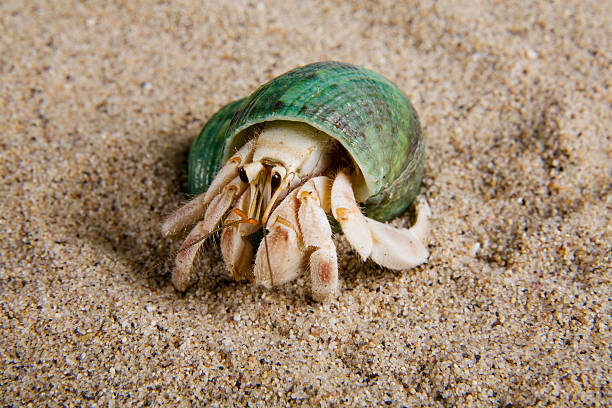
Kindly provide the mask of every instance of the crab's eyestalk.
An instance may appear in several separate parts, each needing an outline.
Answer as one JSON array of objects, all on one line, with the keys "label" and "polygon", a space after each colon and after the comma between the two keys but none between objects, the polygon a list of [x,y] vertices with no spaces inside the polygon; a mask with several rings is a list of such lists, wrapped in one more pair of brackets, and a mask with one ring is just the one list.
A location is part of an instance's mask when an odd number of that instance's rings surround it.
[{"label": "crab's eyestalk", "polygon": [[[295,177],[295,173],[289,173],[282,176],[281,180],[278,186],[275,190],[266,207],[262,217],[262,225],[265,226],[269,216],[274,206],[280,195],[287,187]],[[280,166],[276,166],[273,170],[280,168],[286,173],[286,170]],[[283,174],[280,170],[276,173],[273,173],[272,177],[274,177],[274,174]]]},{"label": "crab's eyestalk", "polygon": [[265,172],[265,168],[261,162],[252,162],[243,166],[238,169],[238,174],[241,181],[245,184],[249,184],[250,190],[249,206],[247,212],[247,218],[252,218],[259,219],[258,213],[261,206],[262,192],[262,186],[265,181],[266,176]]},{"label": "crab's eyestalk", "polygon": [[287,173],[287,170],[282,166],[274,166],[271,171],[271,173],[270,186],[272,191],[276,191],[280,186],[282,181],[285,177]]},{"label": "crab's eyestalk", "polygon": [[239,170],[239,177],[244,183],[248,183],[252,184],[256,182],[261,172],[265,168],[261,162],[253,162],[243,165]]}]

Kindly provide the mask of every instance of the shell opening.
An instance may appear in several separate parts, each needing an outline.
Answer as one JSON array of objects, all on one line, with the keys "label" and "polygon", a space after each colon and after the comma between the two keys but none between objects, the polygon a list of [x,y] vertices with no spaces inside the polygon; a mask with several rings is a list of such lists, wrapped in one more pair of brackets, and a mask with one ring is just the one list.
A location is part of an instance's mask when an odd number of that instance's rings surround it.
[{"label": "shell opening", "polygon": [[351,181],[357,202],[365,202],[372,194],[376,188],[376,183],[373,178],[363,174],[361,165],[349,151],[349,147],[342,142],[332,137],[326,129],[315,126],[311,123],[301,121],[297,121],[291,118],[285,117],[279,117],[272,120],[264,121],[248,126],[236,132],[235,136],[227,140],[224,152],[224,159],[226,160],[243,145],[248,141],[258,136],[266,122],[283,121],[300,123],[304,123],[326,134],[332,139],[337,141],[342,148],[338,153],[348,157],[353,165],[353,172],[351,172]]}]

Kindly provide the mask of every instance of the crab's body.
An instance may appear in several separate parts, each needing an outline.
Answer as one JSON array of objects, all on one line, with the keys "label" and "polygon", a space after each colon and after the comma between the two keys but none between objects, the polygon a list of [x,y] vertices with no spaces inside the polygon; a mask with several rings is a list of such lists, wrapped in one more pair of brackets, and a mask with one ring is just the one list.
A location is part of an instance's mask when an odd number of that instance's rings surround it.
[{"label": "crab's body", "polygon": [[[221,224],[221,248],[226,265],[236,279],[248,279],[268,287],[289,281],[305,270],[310,270],[314,298],[327,300],[337,289],[337,259],[328,213],[338,222],[349,242],[363,260],[370,258],[379,264],[394,269],[405,269],[426,261],[428,254],[425,244],[428,233],[429,208],[424,200],[417,200],[417,223],[410,229],[394,228],[367,216],[384,221],[404,210],[416,196],[423,168],[423,142],[416,114],[405,96],[393,84],[376,74],[347,64],[318,63],[292,71],[263,86],[250,97],[228,105],[211,118],[190,151],[190,189],[199,195],[167,219],[162,226],[164,235],[173,235],[191,224],[197,223],[184,242],[177,257],[172,279],[176,289],[185,290],[196,278],[192,268],[195,257],[205,238]],[[338,99],[349,94],[354,99],[342,105]],[[397,148],[401,150],[381,152],[379,148]],[[354,89],[369,97],[360,100]],[[362,214],[360,202],[366,205],[366,215]],[[332,102],[338,106],[331,112]],[[381,116],[389,123],[381,123]]]}]

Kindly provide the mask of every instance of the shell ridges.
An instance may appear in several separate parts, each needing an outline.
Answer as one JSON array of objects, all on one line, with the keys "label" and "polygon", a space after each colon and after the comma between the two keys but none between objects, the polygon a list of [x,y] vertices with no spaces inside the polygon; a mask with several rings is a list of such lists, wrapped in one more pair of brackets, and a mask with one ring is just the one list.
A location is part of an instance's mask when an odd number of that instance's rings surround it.
[{"label": "shell ridges", "polygon": [[323,131],[342,144],[361,170],[367,185],[368,197],[359,197],[365,204],[365,211],[368,216],[381,220],[387,220],[398,215],[408,207],[418,192],[422,176],[424,157],[424,143],[418,117],[406,95],[391,82],[377,73],[345,63],[335,62],[319,62],[294,69],[264,84],[248,97],[226,105],[211,118],[193,144],[189,156],[189,188],[191,195],[205,191],[214,175],[225,161],[243,141],[244,130],[259,123],[275,120],[287,120],[303,122]]}]

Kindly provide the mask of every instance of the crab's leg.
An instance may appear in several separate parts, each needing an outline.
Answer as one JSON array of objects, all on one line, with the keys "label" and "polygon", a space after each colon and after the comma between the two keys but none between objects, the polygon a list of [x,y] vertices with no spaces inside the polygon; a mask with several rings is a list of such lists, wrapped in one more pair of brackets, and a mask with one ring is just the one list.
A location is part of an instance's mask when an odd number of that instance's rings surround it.
[{"label": "crab's leg", "polygon": [[235,177],[231,182],[224,187],[220,194],[210,201],[203,220],[196,224],[187,237],[181,246],[176,258],[175,267],[172,272],[172,281],[177,290],[183,291],[193,283],[196,277],[192,270],[193,264],[198,251],[204,242],[207,235],[217,226],[232,204],[244,189],[245,185],[240,181],[239,177]]},{"label": "crab's leg", "polygon": [[213,180],[207,191],[199,195],[174,212],[163,222],[161,227],[162,233],[166,237],[175,235],[181,232],[183,229],[201,219],[205,212],[209,202],[222,191],[223,187],[233,180],[238,174],[238,168],[244,163],[251,160],[255,144],[254,141],[250,141],[238,150],[226,163],[219,171]]},{"label": "crab's leg", "polygon": [[370,257],[373,261],[388,268],[397,270],[411,268],[421,264],[427,261],[429,255],[426,245],[429,233],[429,219],[431,216],[431,209],[423,197],[417,197],[416,202],[417,219],[414,225],[410,229],[400,228],[396,228],[384,223],[368,218],[367,219],[368,224],[374,243]]},{"label": "crab's leg", "polygon": [[331,190],[331,201],[332,213],[335,219],[339,222],[344,233],[350,244],[365,262],[372,252],[373,242],[371,234],[369,233],[367,221],[356,201],[354,195],[352,185],[348,176],[343,170],[336,175]]},{"label": "crab's leg", "polygon": [[426,261],[429,255],[425,245],[429,234],[429,219],[431,211],[426,201],[418,197],[416,204],[417,220],[413,227],[409,229],[393,227],[366,217],[361,213],[354,197],[352,186],[349,178],[345,172],[339,172],[334,181],[332,188],[331,206],[333,215],[340,224],[349,242],[365,261],[369,256],[374,262],[391,269],[404,269],[413,267]]}]

